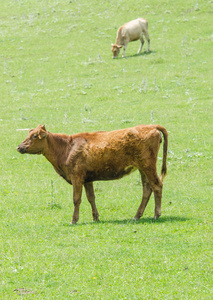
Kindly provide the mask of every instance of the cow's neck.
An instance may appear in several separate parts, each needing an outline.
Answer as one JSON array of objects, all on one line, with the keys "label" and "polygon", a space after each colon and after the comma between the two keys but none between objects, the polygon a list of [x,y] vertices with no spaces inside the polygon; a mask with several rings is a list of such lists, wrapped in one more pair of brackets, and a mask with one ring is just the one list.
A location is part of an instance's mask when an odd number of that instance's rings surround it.
[{"label": "cow's neck", "polygon": [[60,162],[65,161],[66,161],[67,152],[69,140],[69,136],[65,135],[55,134],[53,134],[49,132],[47,138],[46,136],[47,142],[46,147],[44,150],[43,154],[46,158],[55,168],[60,167]]},{"label": "cow's neck", "polygon": [[123,45],[123,42],[122,33],[120,29],[117,34],[116,40],[115,44],[118,45]]}]

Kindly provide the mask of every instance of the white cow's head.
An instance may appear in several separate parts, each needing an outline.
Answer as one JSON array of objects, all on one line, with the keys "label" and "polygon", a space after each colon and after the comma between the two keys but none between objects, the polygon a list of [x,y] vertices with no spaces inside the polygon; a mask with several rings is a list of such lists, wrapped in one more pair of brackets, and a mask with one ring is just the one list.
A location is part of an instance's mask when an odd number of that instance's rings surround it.
[{"label": "white cow's head", "polygon": [[112,44],[112,49],[111,49],[113,53],[113,58],[115,58],[119,55],[120,51],[120,50],[122,47],[122,46],[114,44]]}]

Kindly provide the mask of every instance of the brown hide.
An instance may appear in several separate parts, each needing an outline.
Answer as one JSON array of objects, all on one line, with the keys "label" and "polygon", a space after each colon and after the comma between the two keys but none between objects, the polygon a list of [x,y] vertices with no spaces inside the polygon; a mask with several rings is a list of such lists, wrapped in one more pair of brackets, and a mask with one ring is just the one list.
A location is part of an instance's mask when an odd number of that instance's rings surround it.
[{"label": "brown hide", "polygon": [[[81,202],[82,186],[85,187],[87,197],[92,207],[93,220],[99,220],[99,216],[95,202],[95,197],[93,187],[93,181],[119,179],[137,169],[140,171],[143,187],[143,195],[142,200],[134,219],[139,219],[142,215],[153,190],[155,198],[155,218],[159,217],[161,213],[162,182],[166,172],[166,165],[168,138],[167,130],[163,127],[158,125],[140,125],[135,127],[107,132],[105,131],[100,131],[92,133],[81,133],[68,136],[64,134],[55,134],[48,132],[44,126],[40,125],[36,128],[31,130],[26,138],[17,148],[20,153],[39,154],[43,154],[53,166],[58,174],[63,177],[66,181],[73,185],[73,199],[75,207],[73,217],[72,224],[76,223],[79,218],[79,207]],[[161,136],[160,132],[162,132],[164,137],[163,158],[161,173],[161,179],[158,178],[156,167],[158,153],[161,141]]]}]

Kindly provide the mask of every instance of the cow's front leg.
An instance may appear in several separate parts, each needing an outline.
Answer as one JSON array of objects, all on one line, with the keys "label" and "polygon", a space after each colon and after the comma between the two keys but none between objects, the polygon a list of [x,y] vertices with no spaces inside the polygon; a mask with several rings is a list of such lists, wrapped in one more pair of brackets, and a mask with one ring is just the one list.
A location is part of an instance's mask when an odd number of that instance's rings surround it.
[{"label": "cow's front leg", "polygon": [[93,183],[91,182],[87,183],[84,184],[84,185],[86,193],[87,198],[91,205],[93,218],[93,221],[99,221],[99,215],[96,205],[95,200],[95,196],[94,192]]},{"label": "cow's front leg", "polygon": [[124,45],[123,48],[123,53],[122,57],[125,58],[125,54],[127,47],[127,45]]},{"label": "cow's front leg", "polygon": [[83,186],[81,182],[76,180],[72,180],[73,188],[73,197],[74,207],[74,211],[72,220],[71,224],[75,224],[79,219],[79,209],[81,201],[82,190],[82,186]]}]

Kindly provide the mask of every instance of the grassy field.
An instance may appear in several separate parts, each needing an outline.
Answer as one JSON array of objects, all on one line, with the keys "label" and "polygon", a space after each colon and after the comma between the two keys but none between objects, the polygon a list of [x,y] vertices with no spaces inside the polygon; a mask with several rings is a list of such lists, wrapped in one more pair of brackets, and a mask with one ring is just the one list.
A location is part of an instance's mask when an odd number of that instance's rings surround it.
[{"label": "grassy field", "polygon": [[[0,86],[1,90],[0,113],[0,299],[188,299],[213,299],[213,293],[212,205],[213,169],[212,157],[213,145],[212,44],[213,40],[212,23],[213,1],[182,0],[178,1],[136,0],[103,1],[13,0],[1,0],[0,6]],[[49,131],[69,134],[86,131],[111,130],[149,123],[162,124],[169,132],[168,172],[164,186],[161,218],[154,222],[154,201],[152,196],[141,220],[136,222],[132,220],[141,200],[141,186],[139,172],[118,181],[95,182],[96,200],[101,222],[93,223],[89,204],[84,193],[80,211],[80,219],[77,225],[69,226],[73,211],[72,188],[56,174],[51,165],[41,156],[20,155],[15,149],[28,133],[22,129],[33,128],[43,123]],[[141,16],[149,20],[150,54],[145,53],[146,43],[141,54],[136,55],[140,42],[129,43],[126,53],[127,59],[112,59],[111,44],[115,42],[117,30],[124,23]],[[159,167],[162,160],[162,146],[159,153]]]}]

